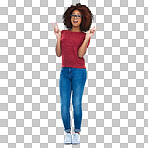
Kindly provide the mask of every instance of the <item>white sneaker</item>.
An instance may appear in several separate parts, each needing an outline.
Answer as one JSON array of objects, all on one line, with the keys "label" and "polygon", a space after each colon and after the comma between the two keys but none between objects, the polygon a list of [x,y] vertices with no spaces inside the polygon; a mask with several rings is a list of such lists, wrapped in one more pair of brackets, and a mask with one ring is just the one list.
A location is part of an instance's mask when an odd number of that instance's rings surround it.
[{"label": "white sneaker", "polygon": [[74,133],[72,141],[73,144],[79,144],[80,142],[80,135],[78,133]]},{"label": "white sneaker", "polygon": [[65,137],[64,144],[71,144],[72,142],[72,137],[71,133],[66,133]]}]

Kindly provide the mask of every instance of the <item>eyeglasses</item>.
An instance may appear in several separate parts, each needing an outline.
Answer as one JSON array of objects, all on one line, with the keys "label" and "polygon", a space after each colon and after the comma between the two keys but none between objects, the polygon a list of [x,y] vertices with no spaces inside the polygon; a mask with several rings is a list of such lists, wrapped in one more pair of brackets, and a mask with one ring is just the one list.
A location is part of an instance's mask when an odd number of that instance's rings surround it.
[{"label": "eyeglasses", "polygon": [[82,15],[69,15],[73,18],[75,18],[75,17],[79,19],[82,18]]}]

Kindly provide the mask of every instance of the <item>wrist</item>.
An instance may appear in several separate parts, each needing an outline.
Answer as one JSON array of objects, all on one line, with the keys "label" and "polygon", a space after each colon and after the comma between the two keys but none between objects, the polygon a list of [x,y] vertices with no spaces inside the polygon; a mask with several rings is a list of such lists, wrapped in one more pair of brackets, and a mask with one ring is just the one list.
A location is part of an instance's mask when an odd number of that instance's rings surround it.
[{"label": "wrist", "polygon": [[57,39],[58,40],[60,40],[62,38],[58,36]]},{"label": "wrist", "polygon": [[86,35],[85,38],[85,39],[89,39],[91,37]]},{"label": "wrist", "polygon": [[88,41],[89,41],[90,37],[85,37],[85,40]]}]

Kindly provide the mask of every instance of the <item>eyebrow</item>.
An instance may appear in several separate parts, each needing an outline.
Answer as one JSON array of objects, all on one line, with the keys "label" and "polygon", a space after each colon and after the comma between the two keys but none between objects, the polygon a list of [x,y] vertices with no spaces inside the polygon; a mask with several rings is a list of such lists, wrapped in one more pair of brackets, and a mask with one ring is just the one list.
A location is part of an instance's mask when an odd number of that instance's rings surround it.
[{"label": "eyebrow", "polygon": [[[79,15],[81,14],[79,13],[78,13]],[[71,13],[74,14],[76,13]]]}]

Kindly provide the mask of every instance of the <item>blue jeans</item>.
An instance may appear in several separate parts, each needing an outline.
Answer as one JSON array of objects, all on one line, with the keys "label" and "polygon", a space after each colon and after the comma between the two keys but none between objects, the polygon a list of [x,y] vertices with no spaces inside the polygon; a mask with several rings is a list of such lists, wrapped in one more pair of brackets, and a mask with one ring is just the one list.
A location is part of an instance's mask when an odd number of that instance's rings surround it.
[{"label": "blue jeans", "polygon": [[63,67],[62,68],[60,73],[59,86],[60,93],[61,109],[61,115],[64,126],[64,131],[66,132],[70,132],[71,130],[71,120],[70,113],[70,109],[71,91],[72,93],[72,100],[74,121],[74,132],[80,132],[81,130],[82,112],[82,107],[81,105],[83,93],[84,88],[87,77],[87,72],[85,68],[81,69],[82,68]]}]

